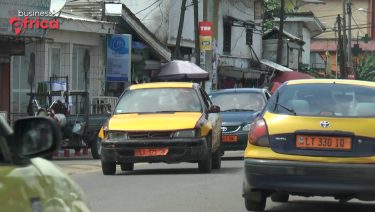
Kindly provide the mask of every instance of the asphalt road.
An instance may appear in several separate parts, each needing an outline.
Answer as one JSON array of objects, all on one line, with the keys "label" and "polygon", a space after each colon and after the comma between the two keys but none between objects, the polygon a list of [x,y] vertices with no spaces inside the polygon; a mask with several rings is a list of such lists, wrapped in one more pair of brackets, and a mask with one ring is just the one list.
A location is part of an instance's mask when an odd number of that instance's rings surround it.
[{"label": "asphalt road", "polygon": [[[76,181],[82,187],[91,206],[94,212],[98,212],[102,211],[109,212],[187,212],[242,212],[246,211],[241,193],[243,173],[243,161],[238,152],[234,152],[227,154],[220,170],[215,170],[209,174],[200,174],[197,169],[197,164],[184,163],[180,164],[136,164],[134,172],[122,172],[118,166],[116,176],[103,176],[101,170],[100,161],[96,160],[55,160],[54,162],[58,165]],[[369,202],[351,201],[348,203],[339,203],[331,198],[323,198],[319,197],[309,198],[298,197],[292,196],[290,203],[283,204],[275,203],[268,199],[266,211],[271,212],[330,212],[334,211],[345,212],[371,212],[375,211],[375,202]]]}]

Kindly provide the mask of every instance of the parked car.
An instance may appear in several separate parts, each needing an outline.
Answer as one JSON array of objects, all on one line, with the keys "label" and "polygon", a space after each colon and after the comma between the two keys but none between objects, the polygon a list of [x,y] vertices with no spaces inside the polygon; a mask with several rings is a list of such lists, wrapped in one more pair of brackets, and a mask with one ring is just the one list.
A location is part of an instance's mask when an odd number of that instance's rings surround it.
[{"label": "parked car", "polygon": [[102,128],[99,134],[101,142],[101,154],[102,170],[104,175],[112,175],[116,173],[116,164],[120,164],[123,171],[130,171],[134,169],[134,163],[145,162],[163,162],[167,163],[186,162],[198,163],[199,171],[205,173],[210,172],[212,168],[218,170],[221,166],[221,157],[222,153],[221,144],[221,119],[219,114],[220,108],[212,103],[206,93],[198,84],[192,83],[184,83],[167,82],[163,83],[149,83],[134,85],[130,86],[121,96],[112,116]]},{"label": "parked car", "polygon": [[245,160],[245,174],[243,188],[243,195],[247,210],[263,211],[268,197],[277,202],[288,202],[289,195],[312,196],[331,196],[344,202],[354,198],[362,200],[375,200],[375,185],[372,181],[375,177],[375,130],[370,126],[375,126],[375,83],[351,80],[325,79],[311,79],[307,80],[298,80],[286,82],[271,98],[261,115],[252,126],[249,135],[247,147],[244,154]]},{"label": "parked car", "polygon": [[1,180],[0,199],[0,211],[80,211],[84,212],[90,210],[82,191],[74,181],[65,174],[51,162],[39,157],[47,155],[58,149],[61,138],[59,130],[53,121],[44,117],[35,117],[22,119],[15,122],[14,132],[2,118],[0,118],[0,176]]},{"label": "parked car", "polygon": [[214,92],[209,95],[214,104],[220,106],[221,110],[220,114],[222,118],[222,134],[223,150],[244,150],[246,147],[247,139],[251,124],[266,104],[271,95],[266,89],[254,88],[237,88],[233,89],[225,89]]}]

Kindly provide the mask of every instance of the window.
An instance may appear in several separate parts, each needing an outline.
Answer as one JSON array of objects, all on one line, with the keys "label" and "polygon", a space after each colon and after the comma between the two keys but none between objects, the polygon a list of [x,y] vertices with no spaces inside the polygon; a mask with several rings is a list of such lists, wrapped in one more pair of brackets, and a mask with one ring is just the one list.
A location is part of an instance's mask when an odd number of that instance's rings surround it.
[{"label": "window", "polygon": [[61,67],[61,55],[60,48],[56,47],[50,47],[49,50],[49,75],[50,77],[61,76],[61,71],[60,73]]},{"label": "window", "polygon": [[72,89],[75,90],[84,90],[85,88],[85,79],[84,62],[85,54],[86,50],[89,50],[89,48],[75,46],[74,48],[73,46],[73,56],[72,79]]},{"label": "window", "polygon": [[223,47],[223,52],[229,54],[231,53],[231,37],[232,23],[228,21],[224,21],[223,39],[224,40]]},{"label": "window", "polygon": [[312,116],[345,117],[375,117],[375,88],[355,85],[337,84],[330,84],[310,84],[288,85],[281,87],[270,101],[268,108],[270,112],[285,114],[291,114]]},{"label": "window", "polygon": [[151,113],[186,112],[198,112],[202,111],[201,101],[200,103],[199,97],[195,90],[191,88],[151,88],[147,89],[141,89],[129,90],[121,97],[117,106],[116,105],[115,113],[119,114],[124,113]]},{"label": "window", "polygon": [[246,44],[250,46],[252,46],[253,42],[253,29],[254,31],[253,27],[249,28],[251,27],[247,27],[246,30]]}]

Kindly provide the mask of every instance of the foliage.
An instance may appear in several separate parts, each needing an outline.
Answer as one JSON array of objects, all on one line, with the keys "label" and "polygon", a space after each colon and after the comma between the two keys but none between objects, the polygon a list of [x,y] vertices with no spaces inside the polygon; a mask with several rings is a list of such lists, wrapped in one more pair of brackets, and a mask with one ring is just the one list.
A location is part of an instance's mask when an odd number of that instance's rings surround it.
[{"label": "foliage", "polygon": [[266,2],[265,0],[264,8],[265,12],[264,17],[262,28],[263,32],[264,32],[273,28],[274,27],[274,23],[273,21],[274,17],[279,17],[280,11],[280,6],[281,8],[280,1],[278,0],[267,0]]},{"label": "foliage", "polygon": [[356,79],[360,80],[371,81],[375,81],[375,55],[368,55],[362,59],[360,63],[356,69]]}]

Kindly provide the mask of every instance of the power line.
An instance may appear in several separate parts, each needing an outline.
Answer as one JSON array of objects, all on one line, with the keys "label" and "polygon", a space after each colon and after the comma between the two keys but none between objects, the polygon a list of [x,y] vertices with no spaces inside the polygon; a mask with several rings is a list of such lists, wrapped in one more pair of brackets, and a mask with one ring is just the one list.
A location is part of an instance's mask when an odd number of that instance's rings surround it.
[{"label": "power line", "polygon": [[156,0],[156,1],[152,3],[152,4],[141,10],[133,14],[135,14],[136,15],[148,9],[154,5],[161,0]]}]

